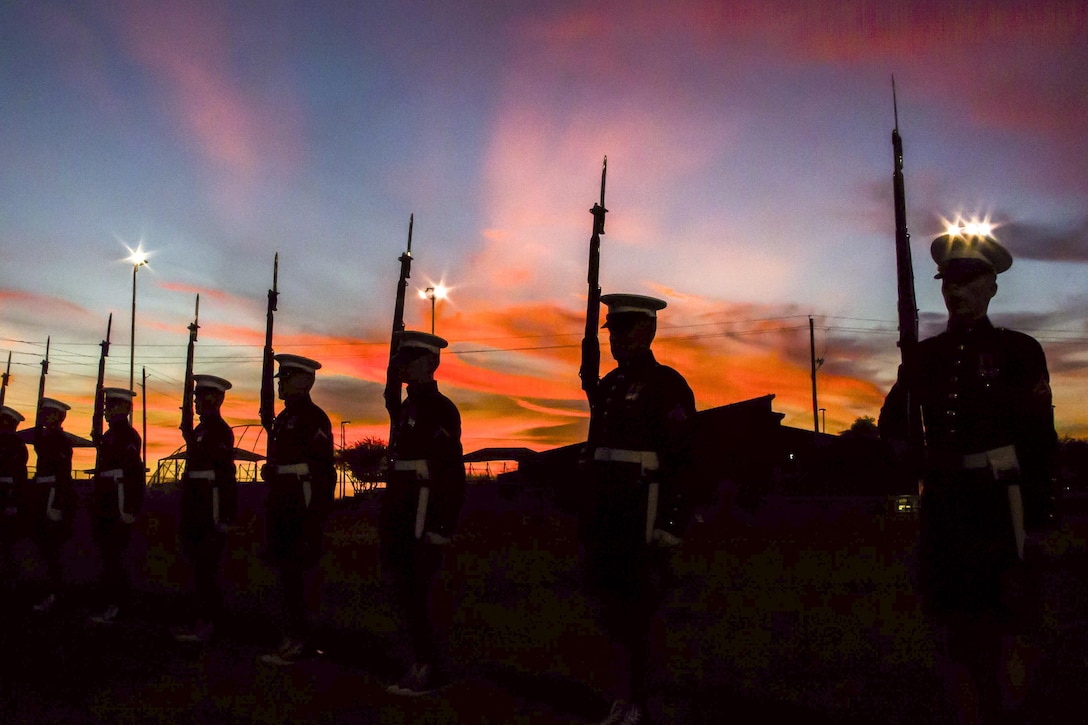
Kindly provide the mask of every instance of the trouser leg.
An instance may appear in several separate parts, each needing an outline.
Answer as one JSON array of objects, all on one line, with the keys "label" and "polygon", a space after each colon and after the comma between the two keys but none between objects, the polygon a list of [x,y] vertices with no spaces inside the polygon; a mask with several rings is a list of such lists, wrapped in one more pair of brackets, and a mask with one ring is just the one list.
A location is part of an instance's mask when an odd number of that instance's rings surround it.
[{"label": "trouser leg", "polygon": [[288,636],[297,637],[305,637],[308,633],[305,600],[305,569],[296,562],[287,562],[281,566],[280,571],[284,600],[286,632]]},{"label": "trouser leg", "polygon": [[57,594],[62,587],[63,579],[62,556],[64,539],[59,532],[46,531],[39,545],[46,563],[47,572],[51,593]]},{"label": "trouser leg", "polygon": [[397,610],[401,615],[408,634],[415,663],[437,665],[439,656],[434,624],[432,618],[432,593],[435,586],[442,559],[442,551],[436,546],[415,541],[386,542],[383,552],[383,564],[384,574],[392,593]]},{"label": "trouser leg", "polygon": [[128,573],[125,566],[124,556],[128,543],[129,533],[124,524],[116,522],[106,526],[100,541],[100,549],[103,562],[102,580],[103,594],[107,604],[125,605],[129,603],[131,595],[131,587]]},{"label": "trouser leg", "polygon": [[413,645],[416,661],[422,664],[438,665],[438,651],[435,628],[432,616],[432,594],[437,581],[442,555],[438,547],[427,544],[420,544],[416,550],[415,563],[411,576],[411,601],[409,607]]},{"label": "trouser leg", "polygon": [[205,554],[197,558],[194,564],[195,587],[198,618],[208,621],[214,621],[220,612],[221,604],[221,596],[218,584],[218,574],[219,556],[214,554]]}]

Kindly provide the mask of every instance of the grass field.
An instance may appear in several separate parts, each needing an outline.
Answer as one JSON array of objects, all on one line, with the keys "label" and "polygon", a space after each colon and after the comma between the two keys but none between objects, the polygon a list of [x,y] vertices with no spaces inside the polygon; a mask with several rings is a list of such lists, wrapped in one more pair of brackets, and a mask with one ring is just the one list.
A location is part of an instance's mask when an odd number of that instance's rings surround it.
[{"label": "grass field", "polygon": [[[44,566],[26,541],[15,548],[20,588],[4,602],[0,648],[10,664],[0,686],[1,722],[384,723],[587,723],[603,716],[616,675],[611,650],[580,590],[574,520],[531,491],[505,495],[493,484],[471,485],[459,533],[447,556],[438,609],[455,683],[436,696],[405,700],[383,692],[410,658],[383,585],[377,559],[376,497],[342,501],[326,527],[326,553],[310,586],[315,638],[325,655],[283,671],[259,664],[256,655],[277,641],[281,598],[274,572],[261,560],[263,488],[243,487],[241,528],[233,535],[221,574],[229,614],[219,637],[206,647],[179,647],[167,633],[186,608],[190,569],[176,551],[176,492],[152,489],[129,554],[138,598],[130,621],[106,630],[85,625],[99,564],[84,514],[65,553],[70,590],[59,610],[45,618],[31,614],[29,606],[44,584]],[[655,633],[658,657],[651,711],[662,722],[689,723],[796,721],[808,723],[944,723],[944,713],[930,639],[910,583],[916,523],[869,512],[866,501],[774,499],[752,514],[724,505],[693,529],[675,560],[677,580]],[[1088,722],[1083,682],[1088,681],[1088,517],[1079,512],[1046,539],[1045,592],[1039,641],[1046,647],[1028,722]]]}]

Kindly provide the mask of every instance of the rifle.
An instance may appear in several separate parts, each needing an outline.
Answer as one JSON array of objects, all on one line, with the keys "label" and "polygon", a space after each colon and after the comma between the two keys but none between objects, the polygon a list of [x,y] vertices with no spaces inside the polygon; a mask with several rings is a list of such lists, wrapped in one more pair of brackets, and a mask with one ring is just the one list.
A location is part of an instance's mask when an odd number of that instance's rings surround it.
[{"label": "rifle", "polygon": [[274,313],[277,309],[278,295],[277,285],[278,281],[278,252],[274,258],[274,270],[272,287],[268,292],[268,300],[266,316],[266,330],[263,360],[259,415],[262,427],[271,435],[275,419],[274,353],[272,348],[273,334]]},{"label": "rifle", "polygon": [[180,430],[188,447],[194,426],[194,381],[193,374],[195,345],[198,336],[199,302],[199,294],[197,294],[193,322],[188,326],[189,334],[181,411],[181,417]]},{"label": "rifle", "polygon": [[[918,311],[914,287],[914,280],[909,233],[907,228],[903,168],[903,149],[898,127],[897,105],[893,75],[892,82],[895,126],[892,132],[893,158],[894,163],[893,182],[896,233],[895,237],[898,290],[898,321],[900,337],[898,343],[901,354],[902,369],[911,370],[918,342]],[[914,450],[920,451],[924,445],[924,431],[921,410],[911,399],[911,391],[907,388],[907,423],[908,441]]]},{"label": "rifle", "polygon": [[97,446],[100,442],[103,434],[104,404],[104,384],[105,362],[109,352],[112,323],[112,312],[109,316],[106,337],[100,344],[101,349],[96,387],[91,436],[92,440]]},{"label": "rifle", "polygon": [[607,156],[605,156],[602,168],[600,198],[590,211],[594,218],[593,229],[589,245],[587,313],[582,348],[582,358],[579,373],[582,389],[586,392],[591,408],[593,404],[597,387],[599,383],[600,352],[599,341],[599,314],[601,290],[599,284],[600,252],[600,236],[604,234],[606,208],[604,207],[607,166]]},{"label": "rifle", "polygon": [[400,273],[396,294],[391,336],[390,350],[385,393],[385,403],[390,416],[390,432],[388,446],[389,452],[393,450],[394,437],[401,404],[401,384],[392,366],[393,358],[399,346],[399,334],[404,331],[404,301],[410,275],[412,258],[411,247],[414,222],[414,214],[410,214],[407,247],[405,252],[399,257]]},{"label": "rifle", "polygon": [[3,406],[6,395],[6,390],[9,382],[10,374],[11,358],[12,354],[9,349],[6,371],[2,374],[0,374],[0,406]]},{"label": "rifle", "polygon": [[49,363],[50,337],[47,337],[47,345],[44,359],[41,362],[41,372],[40,376],[36,408],[35,423],[35,436],[41,425],[41,418],[42,402],[44,398],[46,377],[48,373]]}]

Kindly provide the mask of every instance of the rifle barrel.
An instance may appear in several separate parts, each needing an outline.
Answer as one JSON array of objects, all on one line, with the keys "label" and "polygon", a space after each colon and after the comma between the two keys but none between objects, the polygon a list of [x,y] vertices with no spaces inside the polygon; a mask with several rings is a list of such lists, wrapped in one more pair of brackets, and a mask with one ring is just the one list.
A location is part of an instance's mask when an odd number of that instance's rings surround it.
[{"label": "rifle barrel", "polygon": [[404,311],[405,297],[411,272],[412,253],[411,248],[414,226],[414,212],[410,216],[406,252],[399,257],[400,269],[395,301],[391,333],[386,385],[384,396],[387,410],[390,416],[390,430],[388,442],[388,451],[393,450],[396,427],[401,404],[401,384],[393,369],[392,362],[399,346],[398,334],[404,331]]},{"label": "rifle barrel", "polygon": [[6,390],[9,382],[12,352],[9,350],[6,370],[0,377],[0,405],[1,407],[4,403],[6,395]]},{"label": "rifle barrel", "polygon": [[589,245],[589,258],[587,268],[587,283],[588,287],[586,321],[582,345],[582,358],[579,373],[582,388],[586,393],[591,405],[599,379],[600,354],[599,331],[599,314],[601,290],[599,284],[600,252],[600,236],[604,234],[606,209],[604,205],[607,169],[607,156],[605,156],[602,167],[600,202],[595,204],[590,211],[594,218],[593,229]]},{"label": "rifle barrel", "polygon": [[259,401],[259,416],[262,426],[267,432],[271,433],[275,418],[274,361],[274,352],[272,347],[274,326],[274,314],[278,306],[278,252],[274,257],[273,285],[268,291],[268,302],[266,316],[266,332],[263,353],[261,387]]}]

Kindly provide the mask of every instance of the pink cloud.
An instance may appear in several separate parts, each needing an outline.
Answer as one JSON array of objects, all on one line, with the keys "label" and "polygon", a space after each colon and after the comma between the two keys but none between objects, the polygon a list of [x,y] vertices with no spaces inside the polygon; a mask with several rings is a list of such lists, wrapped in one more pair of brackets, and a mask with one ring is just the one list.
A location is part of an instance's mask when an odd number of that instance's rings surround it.
[{"label": "pink cloud", "polygon": [[133,3],[128,5],[123,27],[126,43],[136,59],[158,76],[164,90],[167,109],[193,138],[210,160],[247,181],[268,170],[295,164],[301,155],[299,144],[299,109],[291,103],[291,88],[281,85],[276,88],[274,97],[263,97],[234,74],[231,59],[238,42],[237,30],[232,28],[227,6],[214,2],[160,4]]}]

